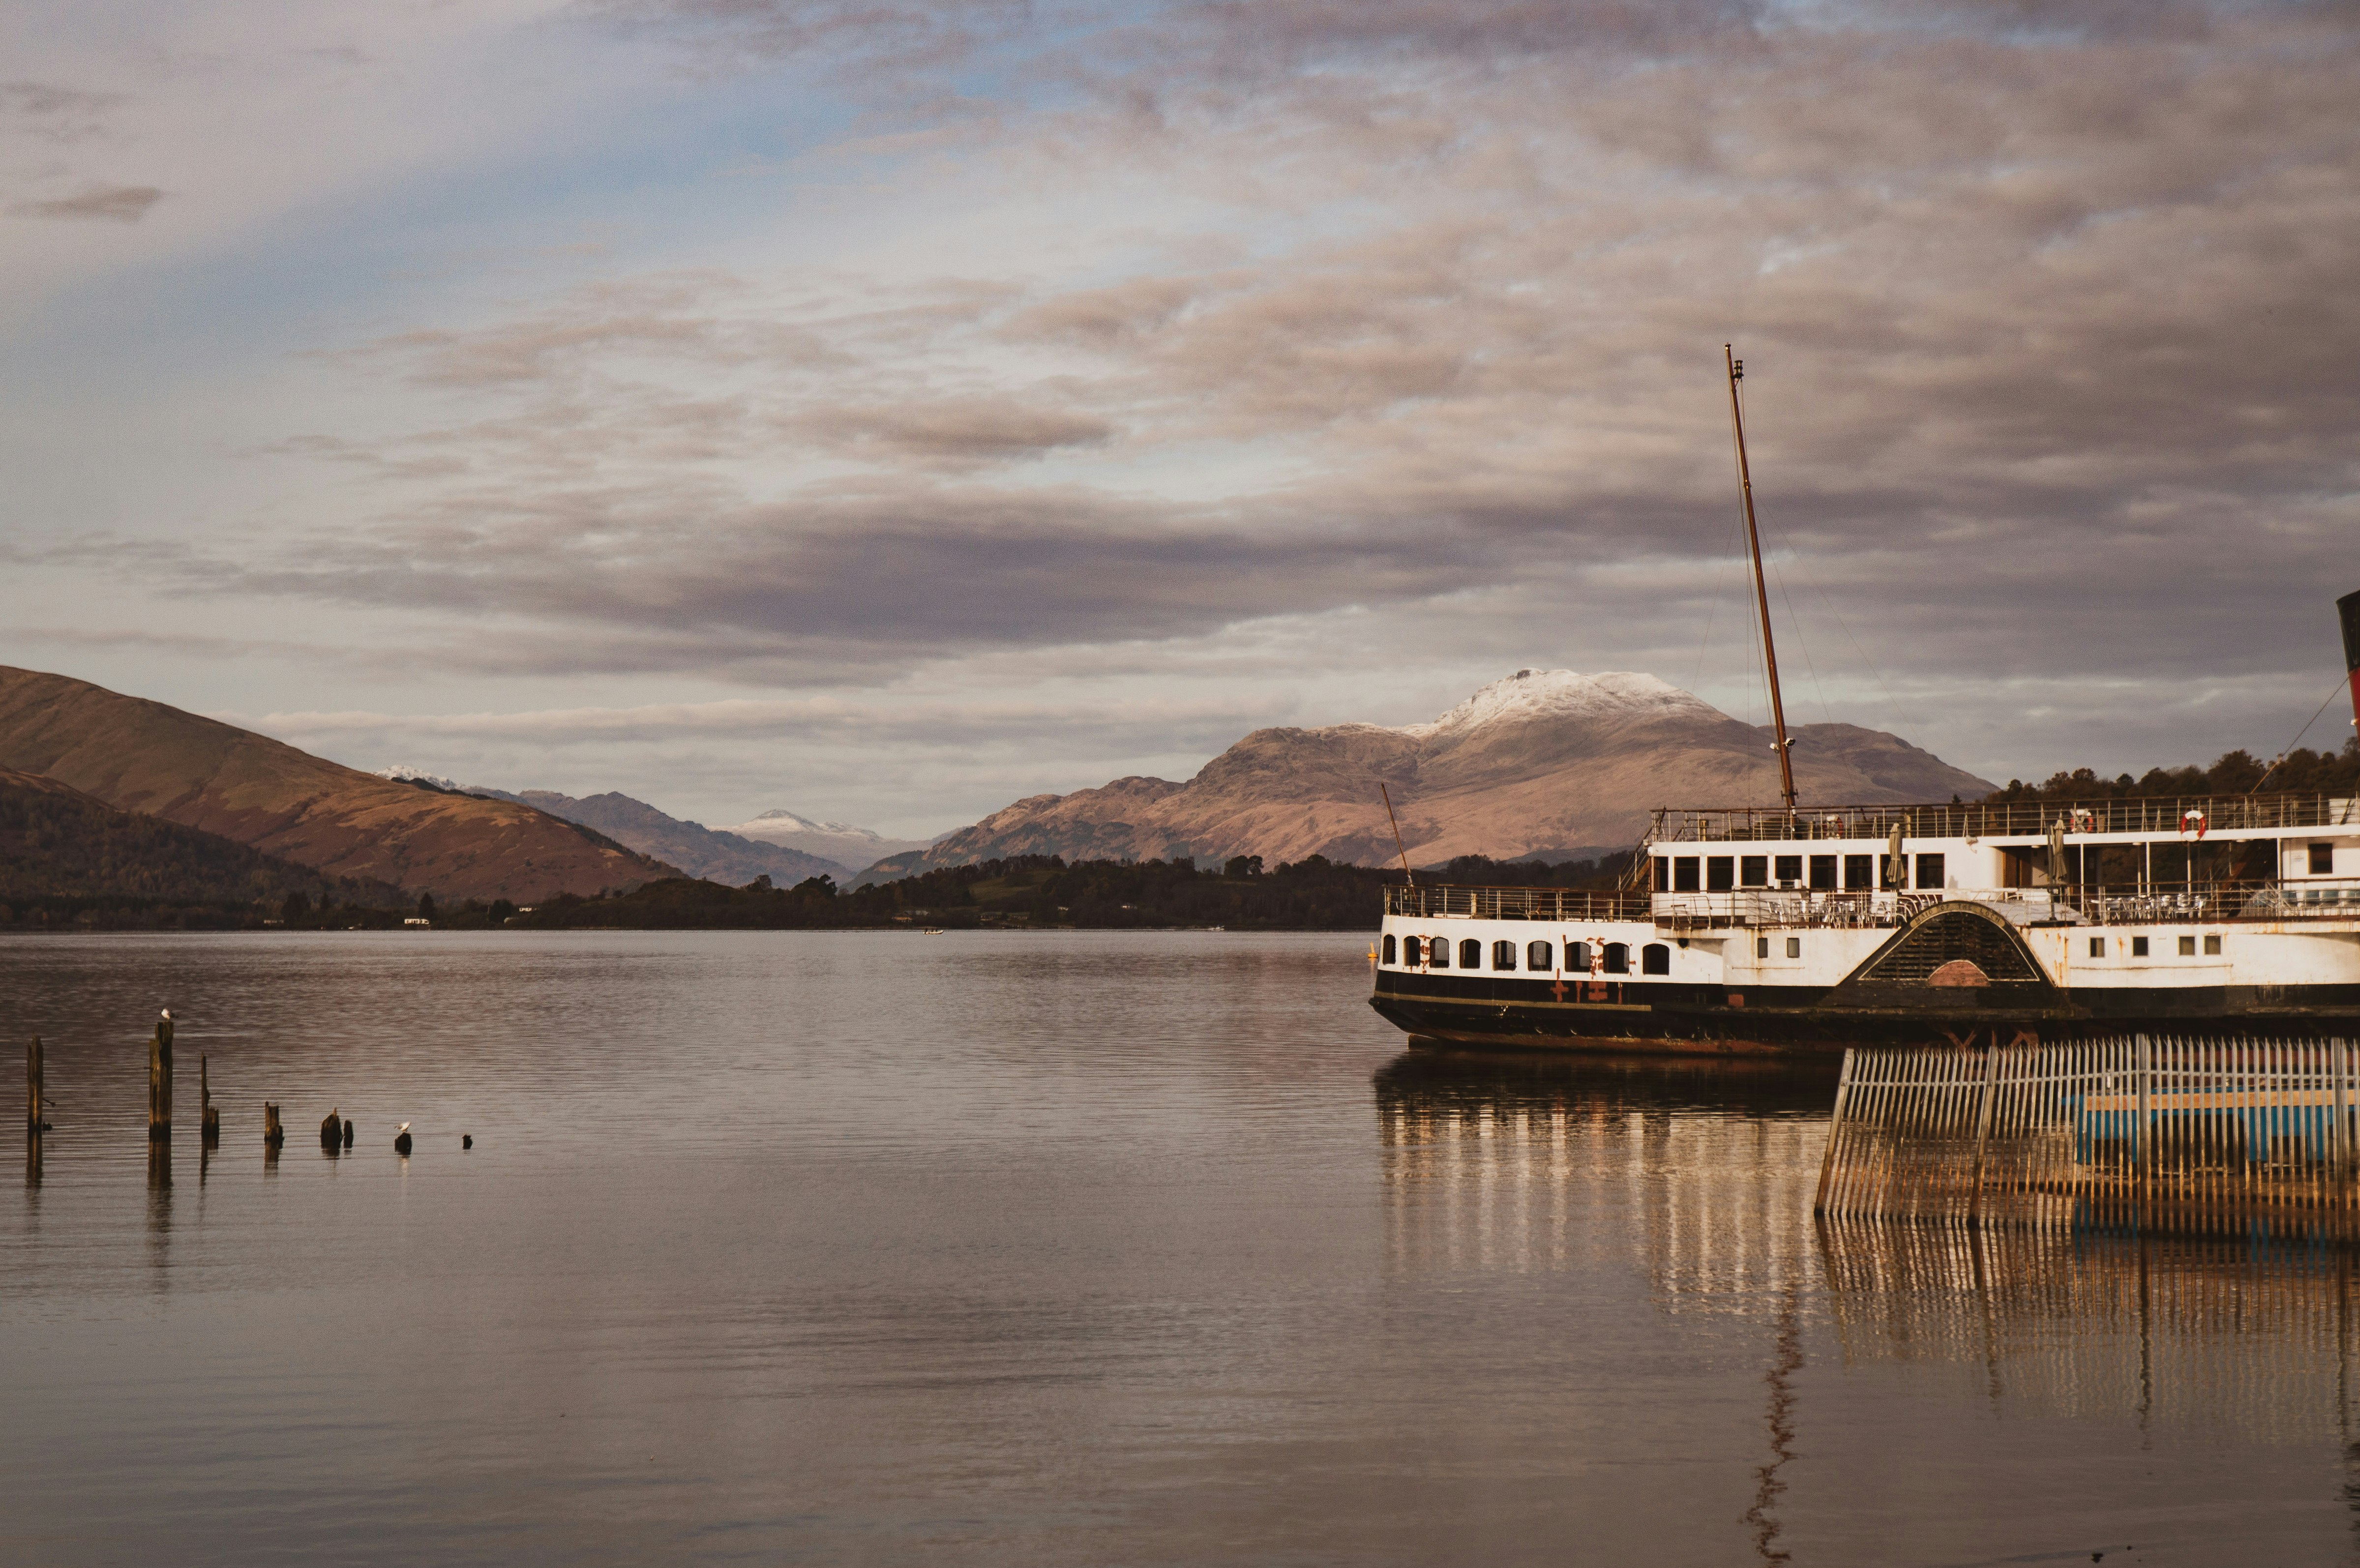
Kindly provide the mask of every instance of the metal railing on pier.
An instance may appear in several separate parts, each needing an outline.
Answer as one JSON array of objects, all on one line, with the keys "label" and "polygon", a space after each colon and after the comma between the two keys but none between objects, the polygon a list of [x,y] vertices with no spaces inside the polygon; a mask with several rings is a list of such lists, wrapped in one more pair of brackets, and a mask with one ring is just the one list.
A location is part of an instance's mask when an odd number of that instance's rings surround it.
[{"label": "metal railing on pier", "polygon": [[2153,1227],[2210,1232],[2271,1216],[2360,1236],[2360,1159],[2355,1159],[2360,1083],[2353,1048],[2344,1039],[2191,1038],[2140,1035],[1983,1050],[1857,1050],[1846,1053],[1815,1207],[1824,1214],[1939,1219],[2007,1217],[2053,1223],[2079,1216],[2116,1214]]},{"label": "metal railing on pier", "polygon": [[2148,797],[2069,801],[2018,800],[1952,805],[1878,805],[1811,808],[1657,809],[1648,838],[1652,842],[1705,842],[1883,840],[1898,827],[1906,839],[1955,837],[1977,839],[2044,836],[2060,821],[2070,835],[2111,833],[2177,834],[2195,843],[2248,831],[2360,825],[2360,798],[2283,793],[2250,796]]}]

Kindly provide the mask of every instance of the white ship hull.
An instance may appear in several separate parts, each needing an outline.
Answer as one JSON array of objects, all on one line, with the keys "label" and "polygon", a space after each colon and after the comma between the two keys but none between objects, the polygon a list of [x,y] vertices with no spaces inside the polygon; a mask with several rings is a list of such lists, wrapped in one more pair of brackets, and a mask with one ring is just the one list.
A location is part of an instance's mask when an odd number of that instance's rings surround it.
[{"label": "white ship hull", "polygon": [[1987,1030],[2041,1039],[2212,1021],[2234,1028],[2360,1032],[2360,813],[2350,800],[2283,796],[2194,801],[2115,800],[2090,806],[1883,807],[1798,811],[1660,812],[1645,844],[1649,886],[1623,893],[1420,886],[1388,890],[1371,1005],[1413,1037],[1457,1044],[1568,1046],[1600,1050],[1793,1053],[1859,1044],[1961,1041]]}]

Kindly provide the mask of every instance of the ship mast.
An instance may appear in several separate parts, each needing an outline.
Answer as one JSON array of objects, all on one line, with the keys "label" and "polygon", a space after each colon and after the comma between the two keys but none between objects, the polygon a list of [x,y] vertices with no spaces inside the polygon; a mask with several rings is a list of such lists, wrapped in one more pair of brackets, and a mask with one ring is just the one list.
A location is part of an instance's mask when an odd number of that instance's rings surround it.
[{"label": "ship mast", "polygon": [[1755,587],[1784,801],[1789,811],[1796,807],[1797,796],[1775,659],[1765,582],[1744,444],[1737,383],[1743,376],[1742,362],[1734,360],[1732,345],[1723,345],[1732,404],[1737,464]]}]

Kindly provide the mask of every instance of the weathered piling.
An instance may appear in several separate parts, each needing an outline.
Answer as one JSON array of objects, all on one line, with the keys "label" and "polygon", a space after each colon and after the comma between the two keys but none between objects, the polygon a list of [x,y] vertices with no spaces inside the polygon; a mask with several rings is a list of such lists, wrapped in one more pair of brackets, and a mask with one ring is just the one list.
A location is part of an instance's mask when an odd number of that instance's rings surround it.
[{"label": "weathered piling", "polygon": [[217,1145],[220,1134],[218,1108],[211,1101],[209,1084],[209,1057],[201,1053],[201,1142],[206,1146]]},{"label": "weathered piling", "polygon": [[274,1151],[284,1143],[284,1131],[280,1119],[279,1106],[275,1102],[264,1102],[264,1139],[267,1149]]},{"label": "weathered piling", "polygon": [[172,1060],[171,1048],[173,1027],[169,1009],[164,1009],[150,1040],[150,1116],[148,1135],[150,1141],[169,1139],[172,1114]]},{"label": "weathered piling", "polygon": [[37,1138],[48,1126],[45,1117],[43,1046],[39,1036],[31,1037],[27,1051],[27,1126],[29,1134]]},{"label": "weathered piling", "polygon": [[356,1130],[354,1122],[349,1118],[344,1118],[342,1132],[342,1148],[349,1151],[354,1146]]},{"label": "weathered piling", "polygon": [[1858,1051],[1847,1054],[1815,1208],[1825,1214],[1985,1221],[1995,1213],[2044,1224],[2112,1223],[2204,1233],[2266,1222],[2360,1239],[2360,1125],[2355,1121],[2360,1064],[2345,1040],[2138,1036],[2104,1039],[1939,1051]]},{"label": "weathered piling", "polygon": [[341,1118],[339,1109],[333,1108],[320,1127],[320,1139],[322,1149],[331,1153],[339,1153],[344,1143],[344,1123]]}]

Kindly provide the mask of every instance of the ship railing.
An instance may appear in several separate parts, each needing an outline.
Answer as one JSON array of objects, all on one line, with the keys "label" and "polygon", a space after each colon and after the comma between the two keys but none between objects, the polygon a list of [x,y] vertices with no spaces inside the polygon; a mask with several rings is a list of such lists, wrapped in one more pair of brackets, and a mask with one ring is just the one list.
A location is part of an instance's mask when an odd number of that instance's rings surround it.
[{"label": "ship railing", "polygon": [[1941,893],[1852,893],[1781,890],[1694,894],[1656,894],[1651,913],[1657,926],[1675,931],[1740,928],[1883,929],[1899,926],[1942,898]]},{"label": "ship railing", "polygon": [[2144,834],[2197,844],[2245,831],[2360,826],[2360,798],[2282,793],[2250,796],[2150,797],[2069,801],[2000,801],[1945,806],[1889,804],[1799,809],[1748,808],[1724,809],[1660,808],[1654,813],[1649,843],[1887,840],[1896,827],[1908,839],[2043,837],[2060,825],[2069,839],[2090,834]]},{"label": "ship railing", "polygon": [[2085,920],[2103,925],[2313,918],[2360,918],[2360,884],[2257,879],[2221,879],[2174,886],[2066,886],[2054,889],[2060,903],[2078,910]]},{"label": "ship railing", "polygon": [[1646,892],[1544,887],[1506,887],[1428,884],[1407,886],[1388,884],[1384,888],[1386,914],[1422,918],[1457,918],[1568,920],[1644,920],[1649,917],[1649,896]]}]

